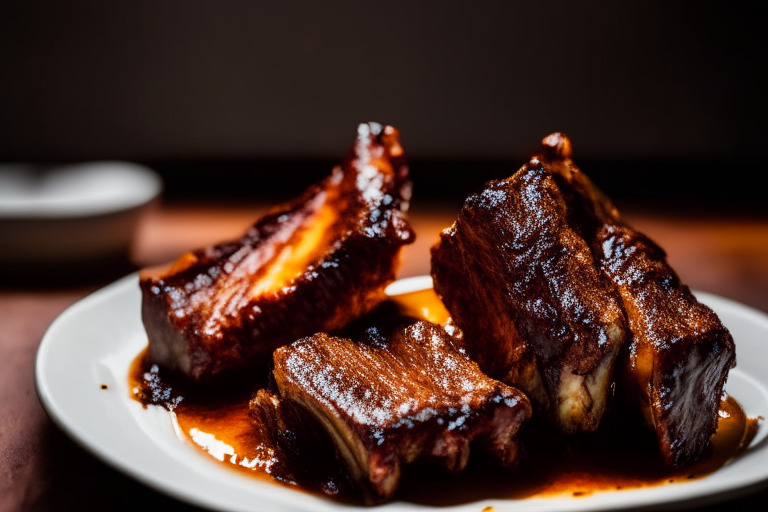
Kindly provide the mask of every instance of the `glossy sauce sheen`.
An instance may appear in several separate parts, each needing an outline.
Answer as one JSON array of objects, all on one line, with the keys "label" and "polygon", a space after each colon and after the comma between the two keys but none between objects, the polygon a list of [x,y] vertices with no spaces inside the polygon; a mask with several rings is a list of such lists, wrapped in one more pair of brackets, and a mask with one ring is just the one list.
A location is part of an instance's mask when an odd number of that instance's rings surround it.
[{"label": "glossy sauce sheen", "polygon": [[[639,428],[639,418],[617,414],[607,417],[599,431],[594,434],[566,438],[542,425],[533,425],[523,434],[522,443],[527,449],[519,469],[504,471],[479,451],[475,451],[466,470],[458,474],[450,474],[440,468],[421,463],[405,468],[396,499],[432,505],[451,505],[492,498],[522,498],[532,496],[568,494],[578,497],[601,491],[663,485],[701,477],[715,471],[745,450],[757,432],[759,420],[746,417],[737,400],[728,397],[722,402],[717,432],[705,456],[695,465],[675,470],[666,467],[661,460],[655,437],[651,432]],[[193,445],[235,470],[244,471],[254,476],[294,484],[290,476],[281,473],[281,455],[269,439],[261,439],[250,415],[248,404],[255,391],[264,384],[237,380],[205,392],[164,377],[160,369],[147,366],[144,352],[135,359],[129,378],[133,397],[146,405],[159,405],[173,411],[180,430]],[[392,299],[401,315],[442,323],[446,321],[448,313],[432,290],[398,295]],[[324,481],[308,486],[308,490],[334,495],[343,500],[336,486]]]}]

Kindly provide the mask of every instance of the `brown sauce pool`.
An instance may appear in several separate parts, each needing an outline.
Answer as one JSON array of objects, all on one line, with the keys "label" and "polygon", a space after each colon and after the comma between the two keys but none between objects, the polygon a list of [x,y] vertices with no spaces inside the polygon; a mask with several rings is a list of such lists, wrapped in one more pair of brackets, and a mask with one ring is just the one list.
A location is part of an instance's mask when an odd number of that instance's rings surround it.
[{"label": "brown sauce pool", "polygon": [[[661,461],[654,434],[638,426],[639,421],[616,414],[605,419],[598,432],[565,438],[544,425],[529,425],[521,439],[526,451],[517,470],[503,470],[477,450],[473,451],[468,468],[459,474],[451,474],[438,467],[430,467],[427,461],[405,467],[395,499],[428,505],[453,505],[485,499],[561,495],[584,496],[601,491],[610,491],[671,484],[705,476],[717,470],[748,447],[759,427],[759,419],[748,418],[734,397],[726,397],[721,405],[718,429],[705,456],[694,465],[678,470],[667,468]],[[145,353],[140,353],[134,361],[128,378],[133,397],[145,405],[154,404],[172,410],[179,429],[191,444],[236,471],[297,487],[297,480],[285,468],[285,454],[278,449],[274,438],[265,433],[266,428],[254,428],[256,418],[249,412],[249,402],[257,389],[266,387],[267,383],[238,378],[211,388],[197,389],[145,363]],[[449,314],[431,289],[397,296],[392,301],[398,314],[444,324]],[[356,501],[353,493],[345,491],[338,467],[310,482],[301,481],[298,488],[328,495],[344,501]]]}]

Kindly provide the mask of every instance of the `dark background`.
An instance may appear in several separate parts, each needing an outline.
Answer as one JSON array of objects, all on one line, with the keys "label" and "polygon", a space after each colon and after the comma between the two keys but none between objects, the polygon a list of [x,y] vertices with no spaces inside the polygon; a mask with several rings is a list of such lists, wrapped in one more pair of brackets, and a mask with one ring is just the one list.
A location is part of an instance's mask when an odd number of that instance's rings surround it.
[{"label": "dark background", "polygon": [[358,122],[373,120],[399,127],[415,181],[414,198],[459,200],[489,179],[506,177],[526,161],[544,135],[559,130],[571,136],[577,164],[619,202],[727,212],[768,212],[760,180],[765,171],[765,42],[761,16],[742,2],[592,2],[396,1],[378,2],[289,0],[277,2],[187,1],[0,2],[0,162],[27,161],[50,163],[119,158],[149,164],[165,177],[167,199],[242,202],[290,197],[324,174],[349,150]]},{"label": "dark background", "polygon": [[[457,203],[488,180],[509,176],[536,150],[540,139],[552,131],[564,131],[572,138],[577,164],[621,205],[641,208],[641,227],[668,249],[686,283],[766,311],[766,228],[768,204],[762,180],[766,167],[766,27],[758,3],[690,1],[387,1],[293,0],[271,1],[180,0],[0,1],[0,162],[33,162],[41,165],[102,159],[139,161],[159,171],[166,183],[165,200],[182,206],[154,216],[132,265],[165,261],[205,240],[218,241],[222,224],[236,234],[252,217],[216,208],[192,210],[194,203],[246,205],[286,199],[321,177],[350,149],[358,122],[373,120],[399,128],[414,178],[414,207],[439,200]],[[80,273],[48,264],[47,274],[35,268],[35,279],[6,264],[0,276],[0,500],[33,511],[98,509],[182,509],[182,505],[98,462],[51,423],[35,399],[34,356],[43,331],[60,312],[97,286],[127,272],[121,264],[101,267],[86,261]],[[762,492],[723,504],[735,510],[759,510],[767,497],[763,482],[745,490]],[[717,218],[743,215],[751,221],[700,222],[702,213]],[[693,219],[661,218],[667,212],[695,212]],[[20,290],[3,287],[9,277]],[[201,222],[212,211],[221,215]]]}]

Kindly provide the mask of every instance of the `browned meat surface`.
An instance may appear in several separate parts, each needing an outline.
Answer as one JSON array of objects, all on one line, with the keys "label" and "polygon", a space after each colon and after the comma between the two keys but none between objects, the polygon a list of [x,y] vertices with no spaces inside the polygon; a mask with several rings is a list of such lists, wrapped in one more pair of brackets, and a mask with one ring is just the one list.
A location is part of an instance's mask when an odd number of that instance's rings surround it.
[{"label": "browned meat surface", "polygon": [[390,337],[373,327],[360,342],[319,333],[276,350],[274,354],[274,377],[282,399],[297,404],[318,420],[329,434],[351,476],[369,504],[389,499],[397,489],[402,465],[423,457],[435,458],[451,471],[460,471],[467,465],[470,442],[479,441],[505,466],[513,465],[518,457],[517,433],[531,414],[530,402],[520,391],[484,375],[476,364],[454,346],[452,339],[439,325],[421,321],[398,329]]},{"label": "browned meat surface", "polygon": [[627,399],[639,406],[648,424],[655,429],[663,457],[669,465],[678,466],[695,461],[704,451],[717,427],[718,411],[729,369],[735,364],[735,349],[731,335],[711,309],[697,300],[666,262],[665,253],[652,241],[628,227],[619,225],[607,225],[598,232],[595,244],[602,251],[601,258],[604,271],[616,283],[624,302],[630,329],[633,335],[623,367],[623,380],[626,387]]},{"label": "browned meat surface", "polygon": [[391,127],[371,123],[359,125],[357,139],[348,157],[321,183],[311,187],[299,198],[277,207],[257,222],[239,239],[184,254],[169,268],[143,270],[140,281],[143,296],[142,317],[149,339],[149,357],[154,362],[177,371],[197,382],[244,367],[268,364],[273,349],[305,335],[337,329],[369,311],[384,299],[384,287],[394,280],[401,247],[415,239],[407,217],[411,185],[398,131]]},{"label": "browned meat surface", "polygon": [[573,163],[568,138],[560,134],[554,134],[544,139],[544,157],[549,165],[573,185],[582,199],[586,215],[593,217],[596,228],[592,244],[603,271],[613,282],[621,296],[632,336],[621,369],[622,398],[640,409],[646,421],[656,432],[662,454],[668,465],[679,466],[695,461],[706,448],[717,427],[718,411],[729,369],[735,365],[735,349],[731,335],[710,308],[698,302],[667,262],[665,252],[650,239],[623,223],[612,204]]},{"label": "browned meat surface", "polygon": [[[667,262],[664,251],[642,234],[623,223],[614,205],[573,162],[570,140],[557,132],[543,139],[542,153],[507,180],[491,182],[481,194],[469,198],[454,225],[444,232],[432,255],[435,286],[457,324],[466,332],[468,347],[492,376],[502,376],[545,404],[565,431],[596,428],[612,383],[618,380],[620,401],[639,410],[656,433],[662,455],[669,465],[678,466],[695,461],[702,454],[717,426],[718,410],[729,369],[736,363],[732,337],[711,309],[698,302]],[[614,379],[611,375],[612,358],[623,341],[625,328],[627,334]],[[584,377],[583,391],[575,394],[570,375]],[[563,406],[569,403],[590,404],[593,409]]]},{"label": "browned meat surface", "polygon": [[257,441],[258,456],[266,473],[276,480],[292,486],[298,485],[305,489],[326,494],[346,497],[354,494],[354,489],[345,472],[337,460],[333,447],[328,441],[325,432],[317,426],[316,422],[293,403],[282,399],[275,392],[265,389],[259,389],[250,400],[248,406],[248,415],[255,433],[254,437]]},{"label": "browned meat surface", "polygon": [[625,320],[619,296],[601,271],[591,251],[588,233],[592,227],[583,211],[581,198],[571,185],[537,157],[508,179],[489,182],[483,191],[468,198],[454,224],[443,232],[438,243],[432,248],[432,274],[435,288],[456,323],[465,333],[469,351],[488,374],[523,390],[566,432],[596,430],[610,397],[614,363],[625,338]]},{"label": "browned meat surface", "polygon": [[265,389],[259,389],[249,403],[249,417],[252,421],[253,427],[256,431],[256,438],[261,442],[258,446],[260,459],[264,461],[265,472],[277,480],[290,484],[297,483],[294,475],[290,466],[291,457],[285,454],[285,448],[281,438],[281,433],[287,430],[285,423],[285,414],[282,410],[280,397]]}]

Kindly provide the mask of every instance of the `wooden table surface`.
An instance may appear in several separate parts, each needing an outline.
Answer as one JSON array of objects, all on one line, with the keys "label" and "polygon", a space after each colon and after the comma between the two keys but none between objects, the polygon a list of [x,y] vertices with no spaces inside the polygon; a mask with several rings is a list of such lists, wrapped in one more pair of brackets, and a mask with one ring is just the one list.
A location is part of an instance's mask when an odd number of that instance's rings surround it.
[{"label": "wooden table surface", "polygon": [[[99,461],[66,437],[49,419],[37,399],[34,382],[34,359],[38,345],[47,327],[65,308],[110,281],[84,285],[47,287],[0,287],[0,511],[135,510],[148,506],[152,509],[189,510],[193,508],[141,485]],[[668,253],[670,262],[685,282],[694,288],[730,298],[768,313],[768,220],[764,217],[732,217],[678,215],[656,211],[623,209],[625,220],[658,242]],[[268,207],[189,206],[177,205],[157,205],[143,218],[130,258],[135,268],[167,261],[187,250],[237,236]],[[417,241],[405,250],[399,277],[429,273],[429,250],[440,230],[450,225],[459,209],[439,204],[422,205],[410,215],[417,235]],[[745,497],[728,501],[728,507],[744,507],[768,502],[768,491],[759,489]],[[722,505],[708,505],[701,509],[718,510]]]}]

